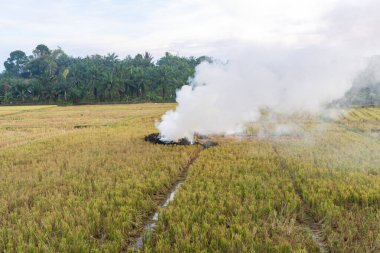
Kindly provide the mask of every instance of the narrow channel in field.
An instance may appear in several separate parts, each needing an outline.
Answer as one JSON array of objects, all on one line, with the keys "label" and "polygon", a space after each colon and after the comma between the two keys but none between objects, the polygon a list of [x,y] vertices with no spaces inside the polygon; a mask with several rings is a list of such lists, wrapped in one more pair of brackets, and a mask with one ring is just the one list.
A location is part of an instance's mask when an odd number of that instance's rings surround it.
[{"label": "narrow channel in field", "polygon": [[192,157],[181,173],[173,187],[172,187],[165,200],[159,207],[155,212],[151,218],[150,218],[148,223],[145,225],[143,230],[139,237],[136,240],[132,247],[133,252],[134,251],[138,251],[142,249],[144,245],[145,240],[153,233],[159,219],[159,209],[165,209],[174,199],[176,194],[185,180],[187,176],[188,171],[191,165],[198,159],[199,155],[202,151],[202,150],[195,155],[197,156]]}]

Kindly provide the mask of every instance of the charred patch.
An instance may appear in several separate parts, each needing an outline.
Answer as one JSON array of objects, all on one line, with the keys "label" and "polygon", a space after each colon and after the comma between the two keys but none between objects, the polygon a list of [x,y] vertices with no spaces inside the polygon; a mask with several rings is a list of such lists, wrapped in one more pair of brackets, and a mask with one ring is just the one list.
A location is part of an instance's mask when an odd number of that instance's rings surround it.
[{"label": "charred patch", "polygon": [[192,144],[188,139],[184,138],[181,139],[175,142],[176,141],[164,141],[160,139],[160,137],[159,133],[153,133],[144,137],[145,141],[147,141],[155,144],[170,145],[190,145]]},{"label": "charred patch", "polygon": [[207,137],[204,136],[200,139],[199,140],[192,143],[188,139],[184,138],[180,139],[177,141],[164,141],[160,139],[160,137],[159,133],[153,133],[146,136],[144,137],[145,141],[150,142],[155,144],[168,145],[200,145],[204,148],[208,148],[216,146],[217,144],[216,142],[212,141]]}]

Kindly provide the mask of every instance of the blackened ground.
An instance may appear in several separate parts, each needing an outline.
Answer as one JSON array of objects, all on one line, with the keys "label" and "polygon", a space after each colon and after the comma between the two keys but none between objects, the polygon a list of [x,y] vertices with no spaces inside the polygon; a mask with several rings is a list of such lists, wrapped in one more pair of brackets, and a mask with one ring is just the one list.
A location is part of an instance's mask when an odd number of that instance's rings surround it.
[{"label": "blackened ground", "polygon": [[155,144],[170,145],[185,145],[198,144],[202,146],[204,148],[209,148],[217,145],[217,143],[212,141],[207,138],[203,138],[200,140],[193,143],[191,143],[188,139],[184,138],[180,139],[177,141],[164,141],[160,139],[160,137],[159,133],[153,133],[148,135],[144,137],[144,140]]},{"label": "blackened ground", "polygon": [[159,133],[152,133],[152,134],[145,136],[145,141],[151,142],[155,144],[172,145],[188,145],[192,144],[190,141],[185,138],[183,138],[177,141],[178,142],[170,141],[164,141],[160,139],[160,137]]}]

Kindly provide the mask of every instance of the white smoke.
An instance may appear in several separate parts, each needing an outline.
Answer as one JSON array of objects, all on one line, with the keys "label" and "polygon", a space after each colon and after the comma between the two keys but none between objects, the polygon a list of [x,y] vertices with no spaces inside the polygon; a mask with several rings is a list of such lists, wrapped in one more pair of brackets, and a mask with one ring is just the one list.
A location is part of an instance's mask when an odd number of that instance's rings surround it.
[{"label": "white smoke", "polygon": [[160,131],[163,140],[176,140],[183,138],[193,139],[194,134],[208,135],[213,134],[227,134],[243,132],[246,123],[258,120],[260,116],[260,109],[265,107],[279,113],[289,113],[300,110],[316,112],[326,103],[334,99],[340,98],[350,86],[352,78],[355,73],[356,67],[352,60],[327,50],[312,47],[300,50],[258,49],[243,50],[230,57],[228,64],[204,62],[197,67],[194,79],[187,85],[177,92],[177,99],[178,105],[175,111],[168,111],[157,126]]},{"label": "white smoke", "polygon": [[[367,16],[362,26],[359,21],[354,31],[340,23],[340,9],[346,9],[347,5],[339,5],[338,9],[327,14],[328,23],[312,43],[292,45],[266,44],[265,46],[252,43],[248,46],[237,43],[228,49],[222,48],[225,58],[229,60],[225,64],[218,62],[210,63],[204,62],[197,67],[195,77],[177,92],[177,108],[166,113],[157,125],[163,140],[177,140],[181,138],[187,138],[192,141],[195,134],[207,135],[212,134],[229,134],[242,132],[247,123],[259,120],[261,108],[268,108],[272,111],[284,114],[298,111],[319,112],[328,103],[343,96],[346,91],[351,87],[352,81],[359,71],[365,61],[364,55],[368,56],[369,52],[374,53],[373,44],[366,42],[367,47],[362,50],[357,35],[357,29],[372,31],[378,18],[371,19]],[[345,41],[349,34],[355,34],[351,44]],[[369,35],[364,37],[369,40],[377,38]],[[372,24],[369,20],[375,20]],[[347,13],[352,16],[352,12]]]}]

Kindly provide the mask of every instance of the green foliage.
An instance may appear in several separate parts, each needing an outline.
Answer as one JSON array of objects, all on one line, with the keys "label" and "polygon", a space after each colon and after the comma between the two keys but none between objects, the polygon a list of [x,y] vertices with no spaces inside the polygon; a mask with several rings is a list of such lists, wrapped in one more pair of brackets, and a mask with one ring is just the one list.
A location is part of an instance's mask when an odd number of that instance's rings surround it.
[{"label": "green foliage", "polygon": [[334,103],[345,105],[352,106],[380,106],[380,80],[378,75],[380,67],[380,56],[377,55],[370,58],[368,64],[364,70],[354,79],[352,87],[347,91],[344,97]]},{"label": "green foliage", "polygon": [[[124,59],[120,59],[113,53],[105,56],[94,55],[83,58],[76,58],[68,56],[61,48],[51,50],[43,44],[37,46],[32,55],[27,57],[24,52],[18,50],[11,53],[9,58],[4,64],[6,70],[0,79],[0,104],[15,103],[87,103],[110,102],[153,101],[175,101],[175,91],[187,83],[188,79],[194,75],[195,67],[203,61],[211,61],[209,57],[191,58],[175,56],[168,53],[155,63],[152,56],[147,52],[143,54],[138,54],[134,57],[129,56]],[[5,97],[6,89],[15,90]],[[14,88],[14,83],[22,83],[25,85]]]},{"label": "green foliage", "polygon": [[23,51],[19,50],[17,50],[10,53],[10,57],[4,62],[4,66],[8,74],[15,76],[19,76],[23,74],[25,70],[26,65],[28,61],[28,59],[26,55]]}]

